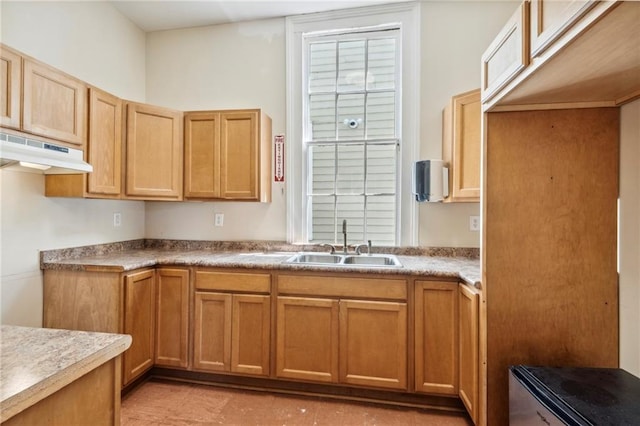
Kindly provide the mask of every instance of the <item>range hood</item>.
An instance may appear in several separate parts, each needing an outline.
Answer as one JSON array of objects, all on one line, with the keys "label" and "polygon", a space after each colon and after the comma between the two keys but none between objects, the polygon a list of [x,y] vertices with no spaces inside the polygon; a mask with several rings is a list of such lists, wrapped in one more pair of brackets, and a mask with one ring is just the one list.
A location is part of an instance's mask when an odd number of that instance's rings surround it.
[{"label": "range hood", "polygon": [[93,172],[93,167],[89,164],[83,161],[83,151],[51,143],[39,141],[34,139],[17,136],[4,133],[0,133],[0,168],[11,168],[20,167],[32,172],[48,174],[75,174]]}]

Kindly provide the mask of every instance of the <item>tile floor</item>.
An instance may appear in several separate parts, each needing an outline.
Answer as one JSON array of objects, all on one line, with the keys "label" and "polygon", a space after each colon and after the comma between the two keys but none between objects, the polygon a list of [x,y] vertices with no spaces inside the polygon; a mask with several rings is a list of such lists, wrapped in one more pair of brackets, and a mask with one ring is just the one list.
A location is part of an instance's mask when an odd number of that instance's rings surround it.
[{"label": "tile floor", "polygon": [[411,408],[399,408],[360,403],[339,401],[322,398],[302,397],[271,393],[229,389],[210,386],[151,380],[146,382],[132,391],[123,398],[121,412],[121,426],[160,425],[164,426],[185,425],[365,425],[422,425],[445,426],[468,426],[473,425],[466,416],[461,414]]}]

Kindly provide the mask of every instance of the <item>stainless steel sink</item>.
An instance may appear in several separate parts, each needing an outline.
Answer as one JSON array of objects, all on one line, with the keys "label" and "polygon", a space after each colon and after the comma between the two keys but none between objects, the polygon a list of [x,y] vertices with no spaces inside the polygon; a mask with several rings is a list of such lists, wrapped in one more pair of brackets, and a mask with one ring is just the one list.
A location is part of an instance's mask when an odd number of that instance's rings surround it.
[{"label": "stainless steel sink", "polygon": [[287,260],[288,263],[318,264],[338,264],[343,260],[343,256],[339,255],[328,254],[306,253],[302,253],[294,256]]},{"label": "stainless steel sink", "polygon": [[363,267],[402,267],[402,265],[396,257],[392,255],[379,254],[367,255],[345,255],[317,253],[299,253],[286,260],[286,263],[305,264],[318,264],[348,267],[360,266]]},{"label": "stainless steel sink", "polygon": [[351,255],[345,257],[343,263],[349,265],[386,266],[402,266],[396,257],[391,255]]}]

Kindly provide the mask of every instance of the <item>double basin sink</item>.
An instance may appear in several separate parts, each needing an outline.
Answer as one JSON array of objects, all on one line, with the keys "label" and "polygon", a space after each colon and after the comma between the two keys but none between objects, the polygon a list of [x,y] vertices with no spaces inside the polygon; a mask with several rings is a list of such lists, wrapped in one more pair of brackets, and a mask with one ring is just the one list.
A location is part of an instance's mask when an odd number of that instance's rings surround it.
[{"label": "double basin sink", "polygon": [[316,265],[351,266],[384,267],[402,267],[402,265],[396,257],[392,255],[382,254],[361,255],[343,254],[313,253],[299,253],[286,260],[286,263]]}]

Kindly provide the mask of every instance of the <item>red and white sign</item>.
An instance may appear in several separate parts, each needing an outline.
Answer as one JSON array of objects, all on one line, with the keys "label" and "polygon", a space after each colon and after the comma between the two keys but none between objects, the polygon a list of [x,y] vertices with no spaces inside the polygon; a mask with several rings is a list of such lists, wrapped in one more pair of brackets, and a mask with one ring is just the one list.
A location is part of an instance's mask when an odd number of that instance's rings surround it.
[{"label": "red and white sign", "polygon": [[284,159],[285,155],[284,148],[284,135],[280,134],[275,136],[274,139],[274,182],[284,182]]}]

